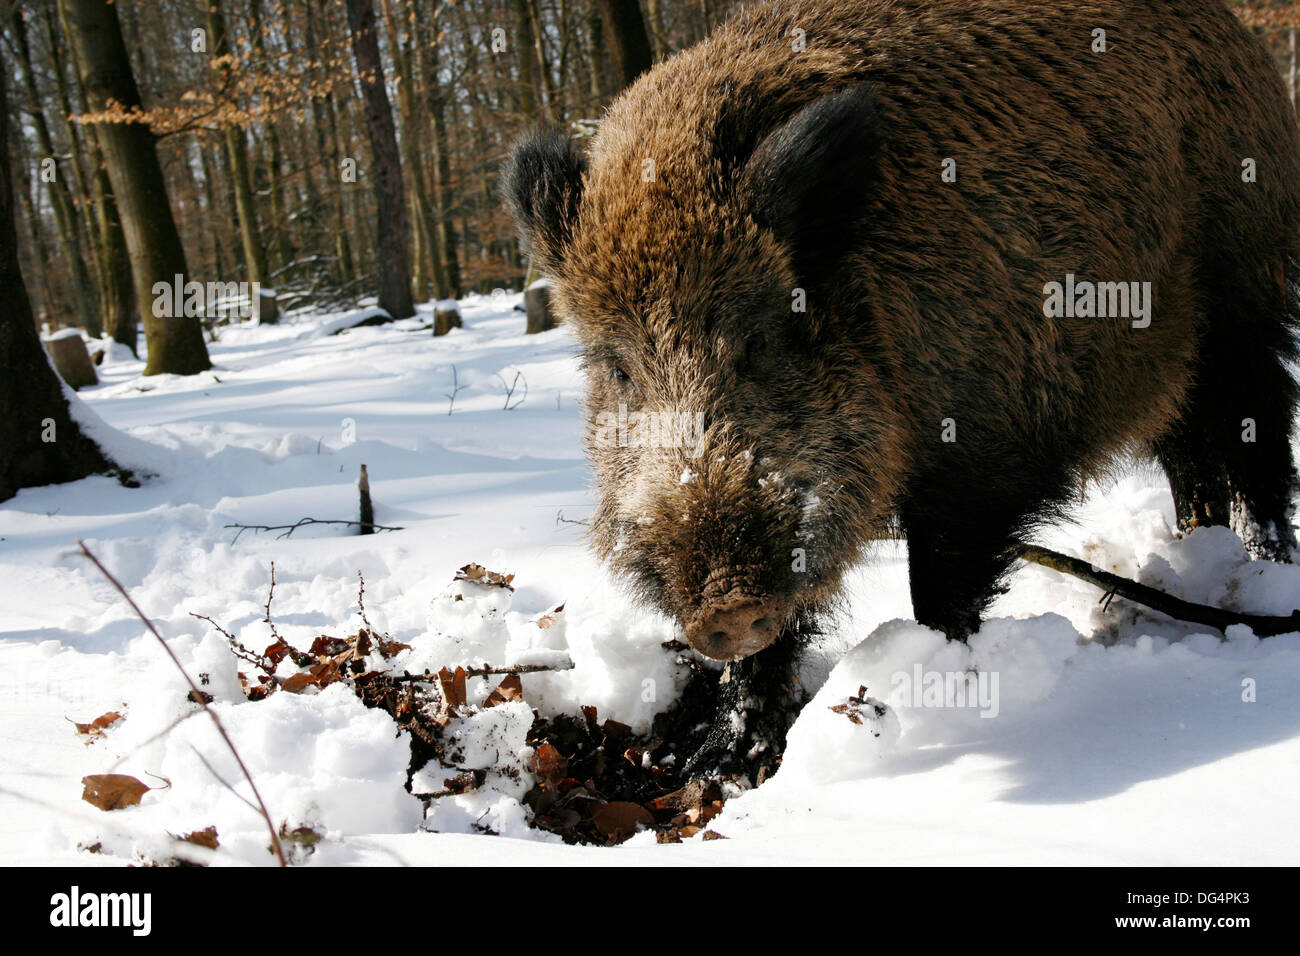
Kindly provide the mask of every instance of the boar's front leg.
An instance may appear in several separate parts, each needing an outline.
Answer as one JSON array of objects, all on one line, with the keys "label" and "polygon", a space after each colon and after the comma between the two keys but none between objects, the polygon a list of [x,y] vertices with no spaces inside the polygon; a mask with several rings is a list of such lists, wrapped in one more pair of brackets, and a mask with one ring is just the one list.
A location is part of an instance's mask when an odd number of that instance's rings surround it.
[{"label": "boar's front leg", "polygon": [[703,742],[684,767],[685,779],[743,775],[756,786],[777,769],[788,731],[808,698],[797,680],[794,664],[805,642],[797,627],[787,629],[770,647],[748,658],[727,663],[715,689],[716,709]]},{"label": "boar's front leg", "polygon": [[[984,481],[965,475],[964,480],[913,492],[899,510],[908,545],[910,586],[914,616],[919,623],[945,633],[949,639],[964,641],[979,629],[983,615],[991,601],[1006,590],[1003,581],[1014,559],[1013,554],[1021,530],[1034,524],[1037,517],[1050,513],[1067,486],[1067,480],[1046,481],[1043,468],[1034,473],[1041,481],[1031,488],[1008,489],[1000,486],[998,480]],[[1042,492],[1044,487],[1058,493],[1047,498]],[[990,496],[990,488],[1003,493]]]}]

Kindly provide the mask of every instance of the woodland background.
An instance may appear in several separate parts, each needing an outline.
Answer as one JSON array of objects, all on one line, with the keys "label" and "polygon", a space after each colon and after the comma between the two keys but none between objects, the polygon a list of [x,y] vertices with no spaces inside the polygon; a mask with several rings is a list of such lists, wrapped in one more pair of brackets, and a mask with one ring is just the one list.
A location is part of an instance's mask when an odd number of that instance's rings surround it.
[{"label": "woodland background", "polygon": [[[342,308],[372,294],[395,316],[411,313],[411,303],[523,283],[528,266],[497,190],[498,171],[512,141],[529,125],[547,121],[590,132],[617,92],[651,64],[703,38],[738,5],[730,0],[371,0],[0,0],[10,169],[19,264],[36,323],[48,329],[76,326],[136,348],[139,321],[149,334],[150,317],[139,301],[145,271],[167,279],[177,271],[201,281],[257,281],[278,292],[280,307]],[[1239,15],[1269,44],[1296,100],[1296,2],[1233,3]],[[150,371],[192,372],[207,366],[192,336],[165,336],[150,341]]]}]

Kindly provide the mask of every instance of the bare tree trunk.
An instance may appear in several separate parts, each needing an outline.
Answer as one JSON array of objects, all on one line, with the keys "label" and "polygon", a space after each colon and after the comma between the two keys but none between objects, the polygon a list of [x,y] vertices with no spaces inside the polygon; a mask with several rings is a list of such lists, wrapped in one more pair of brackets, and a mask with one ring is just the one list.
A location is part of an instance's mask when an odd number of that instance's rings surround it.
[{"label": "bare tree trunk", "polygon": [[629,85],[652,65],[652,56],[645,23],[638,0],[597,0],[604,23],[606,33],[612,36],[611,50],[613,54],[615,71],[622,87]]},{"label": "bare tree trunk", "polygon": [[438,291],[439,298],[459,298],[463,291],[458,256],[458,239],[453,217],[455,198],[451,183],[450,154],[446,116],[446,98],[438,75],[440,62],[439,40],[423,46],[428,61],[429,111],[431,115],[434,183],[438,208],[439,250],[447,287]]},{"label": "bare tree trunk", "polygon": [[[171,283],[187,273],[184,253],[170,206],[152,132],[140,123],[102,123],[97,133],[120,212],[134,280],[137,305],[145,330],[149,353],[144,374],[193,374],[210,368],[200,320],[196,317],[155,315],[155,283]],[[112,100],[129,109],[142,105],[117,16],[117,6],[101,0],[61,0],[65,5],[65,21],[70,25],[71,41],[90,110],[104,110]]]},{"label": "bare tree trunk", "polygon": [[414,287],[420,302],[428,296],[431,284],[439,290],[439,298],[447,283],[436,248],[432,211],[422,175],[423,166],[419,152],[421,120],[414,107],[414,78],[408,51],[404,46],[390,0],[380,0],[389,38],[389,44],[398,73],[398,103],[403,123],[402,148],[410,209],[413,217],[414,261],[415,266]]},{"label": "bare tree trunk", "polygon": [[94,287],[81,250],[81,222],[77,215],[67,180],[69,165],[59,163],[44,110],[43,99],[37,83],[32,63],[24,16],[20,14],[11,18],[13,38],[17,47],[23,72],[24,83],[31,107],[30,112],[42,160],[54,163],[52,180],[40,179],[47,184],[63,256],[70,271],[79,320],[86,333],[96,338],[104,333]]},{"label": "bare tree trunk", "polygon": [[[80,479],[91,474],[118,470],[97,445],[83,434],[70,415],[62,387],[45,354],[38,335],[18,260],[8,142],[8,112],[6,93],[8,66],[0,69],[0,165],[0,301],[6,305],[0,312],[0,367],[6,371],[0,378],[0,501],[14,496],[19,489]],[[0,14],[8,14],[7,4],[0,3]]]},{"label": "bare tree trunk", "polygon": [[[268,276],[266,251],[261,234],[251,186],[251,174],[245,133],[242,128],[228,124],[223,132],[234,190],[235,202],[248,281],[265,284]],[[230,54],[230,45],[221,0],[208,0],[208,29],[211,36],[213,56],[217,58]],[[223,74],[229,69],[222,65],[219,69]]]},{"label": "bare tree trunk", "polygon": [[138,344],[138,318],[132,282],[131,265],[116,201],[97,141],[97,131],[91,126],[87,131],[87,141],[95,144],[91,150],[91,161],[94,166],[93,184],[95,213],[100,237],[103,293],[102,300],[107,331],[113,340],[128,347],[136,356]]},{"label": "bare tree trunk", "polygon": [[1288,77],[1288,85],[1290,100],[1294,110],[1296,105],[1297,93],[1297,54],[1296,29],[1292,28],[1289,32],[1289,45],[1290,61]]},{"label": "bare tree trunk", "polygon": [[415,314],[411,296],[406,207],[404,199],[400,156],[390,105],[386,92],[376,33],[376,21],[372,0],[346,0],[353,51],[366,108],[366,125],[371,147],[376,200],[378,209],[377,254],[380,283],[378,304],[395,318],[406,318]]},{"label": "bare tree trunk", "polygon": [[[267,151],[271,246],[276,253],[277,265],[281,267],[292,261],[294,253],[289,237],[289,218],[286,211],[284,197],[283,155],[274,117],[267,117],[265,124],[265,135]],[[266,55],[261,6],[260,0],[248,0],[249,24],[252,46],[260,60],[258,66],[266,68]],[[270,281],[270,264],[264,281]]]},{"label": "bare tree trunk", "polygon": [[652,44],[655,62],[661,61],[668,56],[668,49],[664,34],[662,19],[661,0],[647,0],[648,27]]}]

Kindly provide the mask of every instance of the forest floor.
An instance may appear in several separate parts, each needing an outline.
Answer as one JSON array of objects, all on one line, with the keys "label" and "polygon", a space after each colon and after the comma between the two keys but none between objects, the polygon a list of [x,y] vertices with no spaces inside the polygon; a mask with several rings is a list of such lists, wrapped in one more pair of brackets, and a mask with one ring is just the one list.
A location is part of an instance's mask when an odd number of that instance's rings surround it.
[{"label": "forest floor", "polygon": [[[0,506],[0,864],[111,865],[169,859],[172,836],[217,828],[217,862],[271,864],[264,822],[243,803],[248,789],[202,716],[177,672],[143,624],[74,546],[79,538],[115,573],[211,697],[277,823],[321,837],[300,859],[313,864],[676,864],[841,862],[863,864],[1293,864],[1300,850],[1294,795],[1300,791],[1300,635],[1259,639],[1239,627],[1225,640],[1161,618],[1040,567],[1022,567],[970,646],[952,645],[910,620],[904,542],[883,541],[847,581],[848,603],[805,659],[799,676],[814,699],[792,729],[782,769],[759,788],[731,797],[704,833],[671,846],[642,831],[616,848],[571,845],[530,825],[524,795],[540,771],[524,739],[532,715],[578,714],[582,705],[640,732],[679,695],[687,677],[671,623],[632,604],[582,546],[582,524],[594,503],[581,446],[580,369],[566,329],[526,337],[516,295],[465,299],[464,327],[434,340],[426,327],[432,316],[334,335],[351,317],[299,315],[277,326],[225,328],[210,349],[215,369],[198,377],[141,377],[142,363],[112,355],[79,400],[105,423],[91,427],[118,457],[157,474],[137,489],[103,478],[25,491]],[[461,708],[456,767],[484,770],[479,787],[423,804],[405,788],[410,745],[385,711],[367,708],[343,684],[249,701],[237,675],[251,671],[203,614],[258,652],[275,640],[265,620],[272,561],[276,584],[270,617],[284,641],[304,650],[322,633],[345,639],[359,629],[358,572],[372,629],[408,646],[390,663],[413,672],[485,661],[498,666],[571,657],[574,669],[522,676],[524,703]],[[1275,615],[1300,607],[1300,568],[1248,562],[1237,538],[1222,528],[1175,536],[1169,490],[1154,466],[1140,464],[1089,491],[1073,522],[1046,533],[1042,542],[1191,600]],[[377,524],[402,528],[365,537],[335,524],[300,527],[287,538],[228,525],[289,525],[302,518],[357,520],[357,472],[367,465]],[[107,813],[82,800],[82,776],[114,771],[154,786],[137,805]],[[943,706],[923,692],[926,682],[969,671],[986,681],[976,706]],[[513,576],[514,590],[452,579],[471,561]],[[854,723],[844,709],[861,688],[885,706],[875,717]],[[455,770],[434,766],[416,773],[415,792],[437,790]],[[75,726],[112,711],[123,716],[88,743]],[[475,704],[500,680],[470,678],[467,696]]]}]

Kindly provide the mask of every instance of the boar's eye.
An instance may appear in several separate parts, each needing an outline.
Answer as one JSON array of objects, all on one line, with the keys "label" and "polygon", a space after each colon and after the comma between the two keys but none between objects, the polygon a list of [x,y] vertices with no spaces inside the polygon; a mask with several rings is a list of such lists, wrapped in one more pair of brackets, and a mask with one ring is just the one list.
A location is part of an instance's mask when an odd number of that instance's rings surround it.
[{"label": "boar's eye", "polygon": [[623,384],[630,382],[630,377],[620,366],[613,366],[611,369],[611,377],[616,383]]}]

